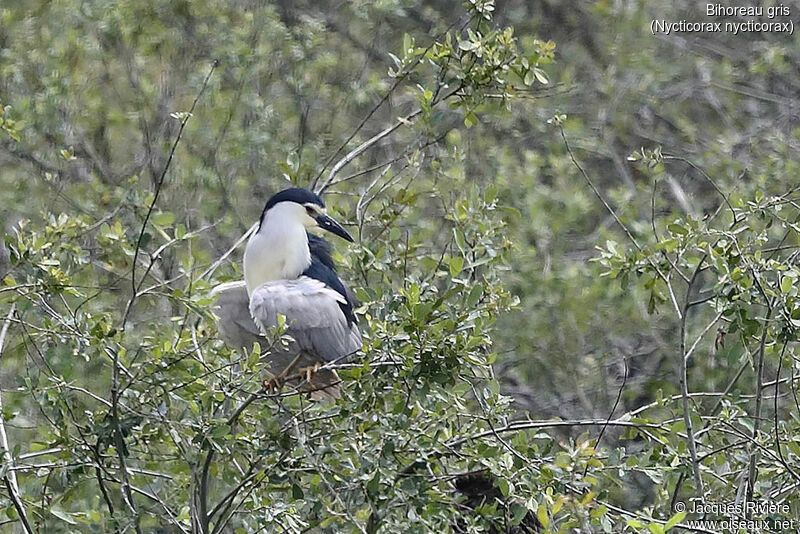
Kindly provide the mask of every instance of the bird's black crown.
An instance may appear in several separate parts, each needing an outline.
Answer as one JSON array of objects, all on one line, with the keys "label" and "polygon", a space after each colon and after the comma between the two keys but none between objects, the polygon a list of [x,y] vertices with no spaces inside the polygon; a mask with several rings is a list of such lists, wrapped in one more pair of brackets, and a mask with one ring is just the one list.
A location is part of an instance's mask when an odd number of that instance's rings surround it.
[{"label": "bird's black crown", "polygon": [[272,196],[267,202],[264,211],[266,211],[278,203],[283,202],[294,202],[302,205],[312,203],[324,208],[325,206],[320,197],[314,193],[304,188],[290,188],[279,192]]}]

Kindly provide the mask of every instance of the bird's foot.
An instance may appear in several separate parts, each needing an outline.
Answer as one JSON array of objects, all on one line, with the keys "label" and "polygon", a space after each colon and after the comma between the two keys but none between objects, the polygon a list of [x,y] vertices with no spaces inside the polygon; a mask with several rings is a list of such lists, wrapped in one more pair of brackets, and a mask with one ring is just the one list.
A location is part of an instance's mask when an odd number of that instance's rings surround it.
[{"label": "bird's foot", "polygon": [[281,390],[283,386],[285,381],[285,377],[278,375],[262,381],[262,388],[266,390],[271,394],[273,394]]},{"label": "bird's foot", "polygon": [[318,371],[321,365],[320,363],[316,363],[315,365],[302,368],[299,370],[299,374],[300,378],[305,380],[305,382],[310,384],[312,376]]}]

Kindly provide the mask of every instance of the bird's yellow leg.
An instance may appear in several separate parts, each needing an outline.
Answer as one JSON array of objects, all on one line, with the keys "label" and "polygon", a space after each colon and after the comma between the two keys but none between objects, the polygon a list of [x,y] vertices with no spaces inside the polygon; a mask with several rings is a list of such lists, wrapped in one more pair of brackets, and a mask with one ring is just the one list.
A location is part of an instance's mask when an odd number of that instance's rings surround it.
[{"label": "bird's yellow leg", "polygon": [[286,378],[302,356],[302,351],[293,359],[291,363],[287,366],[277,375],[272,375],[269,379],[262,381],[262,387],[267,390],[272,394],[281,389]]},{"label": "bird's yellow leg", "polygon": [[281,389],[283,381],[283,377],[279,375],[272,375],[270,372],[270,378],[262,380],[262,388],[266,390],[271,394],[273,394]]},{"label": "bird's yellow leg", "polygon": [[311,378],[319,369],[321,365],[319,362],[312,366],[308,366],[300,369],[299,372],[300,378],[305,380],[309,385],[311,382]]}]

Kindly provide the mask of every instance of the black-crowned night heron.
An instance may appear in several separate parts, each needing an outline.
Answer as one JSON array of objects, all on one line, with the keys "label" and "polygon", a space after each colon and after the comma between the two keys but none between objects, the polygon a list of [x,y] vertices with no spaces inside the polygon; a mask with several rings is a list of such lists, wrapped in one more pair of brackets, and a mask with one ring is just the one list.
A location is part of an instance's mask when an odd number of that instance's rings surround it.
[{"label": "black-crowned night heron", "polygon": [[324,202],[315,194],[302,188],[291,188],[278,193],[269,199],[261,215],[257,229],[250,237],[244,255],[244,281],[228,282],[214,288],[213,292],[217,297],[214,310],[220,335],[227,345],[247,353],[257,341],[262,348],[266,348],[265,330],[278,326],[278,315],[285,316],[286,332],[293,341],[287,346],[276,344],[264,352],[274,378],[267,384],[274,388],[295,371],[305,378],[310,390],[336,395],[338,379],[334,370],[322,369],[316,372],[319,365],[332,362],[347,362],[361,347],[361,337],[353,310],[355,303],[353,295],[338,277],[331,255],[331,244],[307,231],[311,229],[324,229],[352,242],[352,238],[341,225],[326,214]]}]

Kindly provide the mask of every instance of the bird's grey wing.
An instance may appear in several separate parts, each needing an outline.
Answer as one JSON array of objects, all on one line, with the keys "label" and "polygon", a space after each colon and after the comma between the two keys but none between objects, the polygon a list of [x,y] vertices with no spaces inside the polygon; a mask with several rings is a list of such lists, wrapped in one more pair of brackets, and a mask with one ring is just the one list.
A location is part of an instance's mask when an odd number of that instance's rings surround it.
[{"label": "bird's grey wing", "polygon": [[255,324],[249,311],[249,298],[245,282],[240,281],[222,283],[212,289],[211,295],[216,297],[216,302],[211,306],[216,319],[218,332],[223,341],[230,347],[244,350],[249,352],[257,341],[264,349],[264,338],[259,327]]},{"label": "bird's grey wing", "polygon": [[250,311],[255,322],[263,328],[276,327],[278,313],[286,318],[287,332],[296,342],[300,350],[317,357],[319,362],[348,362],[357,350],[361,348],[361,335],[356,325],[349,322],[338,304],[346,302],[343,296],[320,281],[304,276],[293,280],[278,280],[261,285],[252,294],[250,300]]},{"label": "bird's grey wing", "polygon": [[[222,283],[211,290],[211,295],[217,297],[212,307],[221,339],[230,347],[249,352],[257,341],[267,355],[270,373],[275,376],[287,369],[291,363],[296,370],[313,365],[319,362],[305,354],[299,360],[295,359],[300,348],[297,342],[286,348],[278,346],[267,347],[266,338],[261,334],[261,330],[254,321],[249,310],[250,301],[244,281]],[[312,378],[310,384],[300,386],[301,391],[310,391],[313,400],[333,399],[339,396],[338,384],[340,380],[335,370],[320,369]],[[356,349],[360,347],[360,335]]]}]

